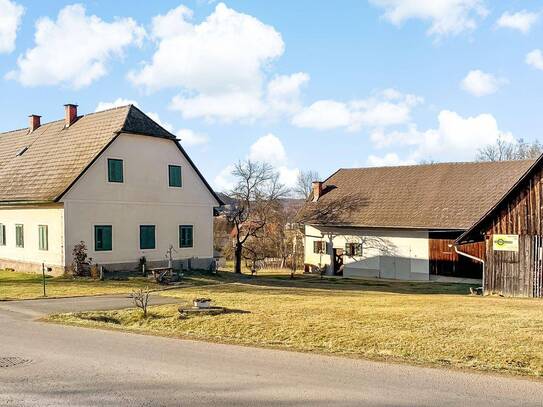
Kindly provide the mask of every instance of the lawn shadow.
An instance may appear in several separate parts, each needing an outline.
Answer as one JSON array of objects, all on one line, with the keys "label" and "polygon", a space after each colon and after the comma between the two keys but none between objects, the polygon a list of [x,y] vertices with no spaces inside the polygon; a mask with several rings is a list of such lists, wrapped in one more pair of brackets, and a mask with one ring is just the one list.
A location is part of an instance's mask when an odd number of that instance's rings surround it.
[{"label": "lawn shadow", "polygon": [[338,278],[320,277],[319,275],[305,274],[296,274],[293,279],[287,274],[264,274],[253,276],[244,274],[240,275],[236,275],[230,272],[222,272],[221,274],[227,274],[225,281],[241,284],[259,287],[265,287],[288,288],[295,289],[297,288],[352,292],[383,292],[403,294],[434,294],[465,295],[470,294],[470,287],[477,287],[477,285],[464,283],[426,282],[414,282],[371,279],[364,280],[360,279]]}]

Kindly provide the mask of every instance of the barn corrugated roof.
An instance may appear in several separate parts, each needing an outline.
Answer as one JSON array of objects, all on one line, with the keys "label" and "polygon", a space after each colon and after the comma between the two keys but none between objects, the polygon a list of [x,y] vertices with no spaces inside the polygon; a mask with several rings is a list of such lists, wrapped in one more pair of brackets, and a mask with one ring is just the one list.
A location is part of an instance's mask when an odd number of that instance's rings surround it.
[{"label": "barn corrugated roof", "polygon": [[533,160],[515,161],[452,163],[391,167],[340,169],[323,183],[323,193],[317,202],[312,202],[312,195],[299,213],[299,220],[309,224],[321,224],[364,227],[389,228],[408,228],[442,230],[465,230],[481,217],[518,179],[533,164]]},{"label": "barn corrugated roof", "polygon": [[80,116],[70,127],[65,127],[65,121],[61,120],[43,124],[31,133],[28,128],[4,133],[0,133],[0,204],[12,203],[49,202],[58,200],[111,142],[122,132],[139,134],[173,140],[191,164],[215,198],[220,201],[178,142],[176,138],[133,105],[129,105]]}]

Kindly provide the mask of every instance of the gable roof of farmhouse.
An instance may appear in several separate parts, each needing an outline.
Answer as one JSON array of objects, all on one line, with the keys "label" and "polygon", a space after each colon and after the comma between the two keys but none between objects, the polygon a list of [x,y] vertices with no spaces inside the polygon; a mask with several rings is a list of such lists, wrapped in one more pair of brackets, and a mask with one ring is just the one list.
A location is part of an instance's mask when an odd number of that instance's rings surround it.
[{"label": "gable roof of farmhouse", "polygon": [[37,203],[58,201],[111,143],[122,133],[138,134],[172,140],[193,167],[211,193],[220,204],[221,202],[179,143],[175,136],[156,123],[135,106],[128,105],[77,117],[71,125],[66,128],[64,119],[43,124],[32,131],[28,128],[8,132],[0,133],[0,204]]},{"label": "gable roof of farmhouse", "polygon": [[300,221],[307,224],[385,228],[399,228],[445,230],[466,230],[500,199],[532,164],[533,160],[515,161],[455,163],[446,163],[392,167],[340,169],[323,182],[321,195],[315,203],[311,194],[298,216]]}]

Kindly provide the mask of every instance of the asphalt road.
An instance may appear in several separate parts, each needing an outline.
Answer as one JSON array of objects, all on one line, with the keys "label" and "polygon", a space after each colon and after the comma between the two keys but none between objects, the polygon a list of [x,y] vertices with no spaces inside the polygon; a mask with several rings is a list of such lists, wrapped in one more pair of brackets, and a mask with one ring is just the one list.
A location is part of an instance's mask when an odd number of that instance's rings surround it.
[{"label": "asphalt road", "polygon": [[[0,365],[4,357],[19,357],[29,361],[25,364],[13,367],[0,367],[0,406],[179,406],[300,406],[543,406],[543,383],[527,380],[347,359],[307,354],[190,341],[55,325],[35,321],[36,316],[68,310],[109,309],[130,306],[129,300],[120,296],[76,299],[0,303]],[[155,297],[154,302],[172,301]]]}]

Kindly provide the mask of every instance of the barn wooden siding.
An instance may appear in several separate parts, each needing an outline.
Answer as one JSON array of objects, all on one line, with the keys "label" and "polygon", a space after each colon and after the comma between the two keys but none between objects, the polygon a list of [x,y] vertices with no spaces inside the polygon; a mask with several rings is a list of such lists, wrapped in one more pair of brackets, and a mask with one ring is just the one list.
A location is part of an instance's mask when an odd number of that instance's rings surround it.
[{"label": "barn wooden siding", "polygon": [[[521,182],[513,193],[495,210],[493,215],[482,229],[486,239],[486,252],[487,260],[485,274],[485,290],[489,293],[493,293],[508,296],[541,297],[542,293],[541,261],[542,253],[541,245],[543,234],[543,194],[542,182],[543,174],[540,167],[528,178]],[[493,234],[514,234],[519,235],[519,253],[506,251],[494,251],[492,240]]]},{"label": "barn wooden siding", "polygon": [[[457,254],[454,249],[455,238],[436,238],[430,235],[429,242],[430,275],[438,275],[459,277],[479,279],[482,277],[482,263],[473,260]],[[482,259],[485,258],[485,242],[477,242],[463,245],[461,251]]]}]

